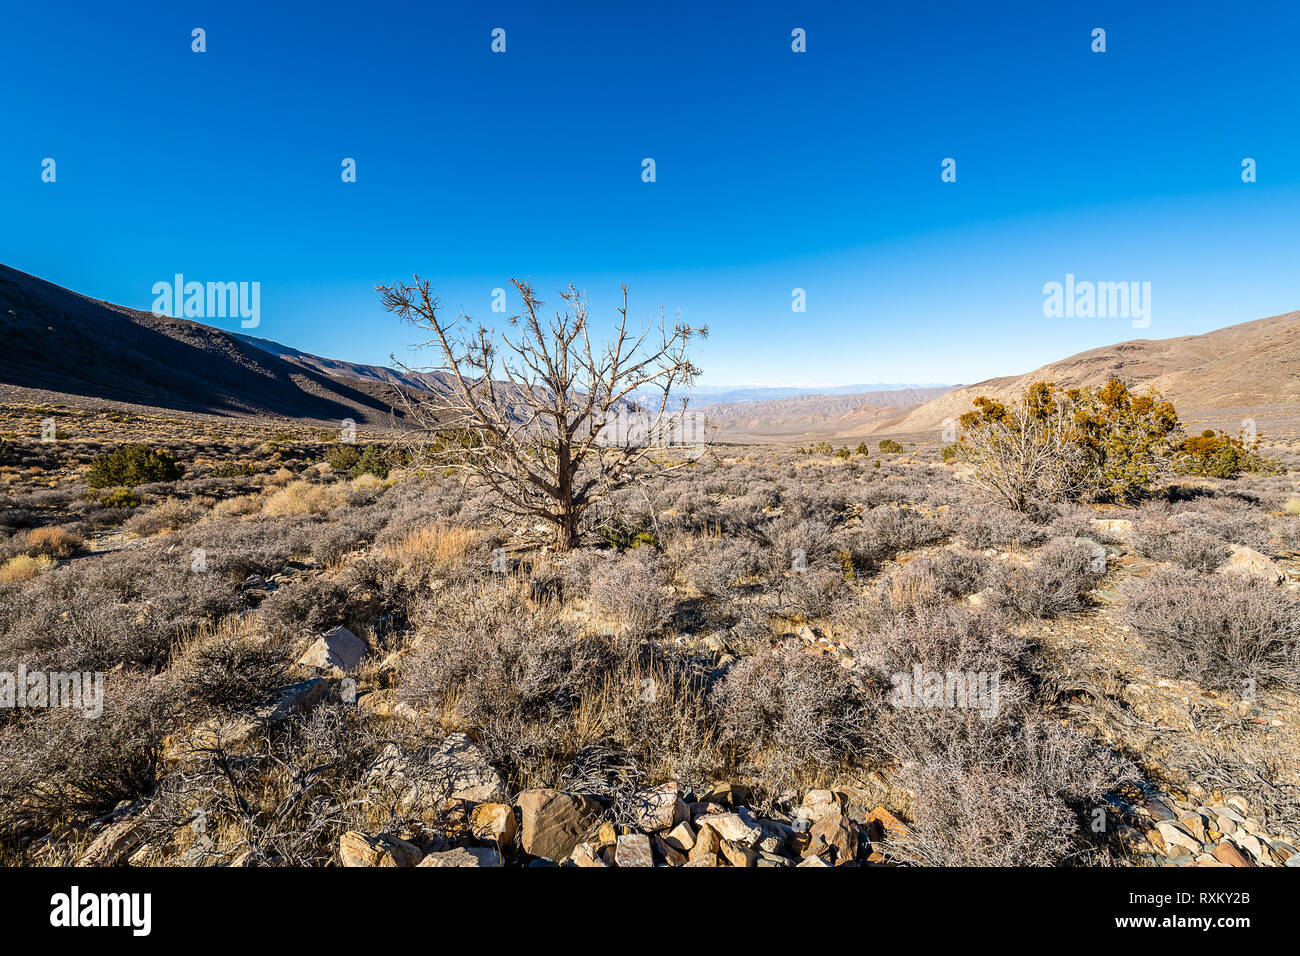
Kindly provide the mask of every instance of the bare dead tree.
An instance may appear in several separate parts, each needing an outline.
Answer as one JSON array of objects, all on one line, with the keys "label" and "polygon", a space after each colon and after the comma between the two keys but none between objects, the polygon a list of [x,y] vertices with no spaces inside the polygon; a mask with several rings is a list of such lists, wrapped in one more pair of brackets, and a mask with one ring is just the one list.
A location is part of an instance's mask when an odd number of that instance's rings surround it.
[{"label": "bare dead tree", "polygon": [[412,282],[377,287],[385,309],[432,336],[413,348],[433,350],[437,363],[414,369],[393,360],[408,373],[437,373],[447,383],[444,391],[402,395],[408,420],[415,425],[418,455],[461,470],[490,486],[507,514],[544,520],[555,526],[557,548],[567,549],[577,542],[582,516],[595,501],[655,465],[654,449],[695,439],[703,421],[688,415],[682,392],[700,373],[686,353],[693,338],[707,336],[707,328],[666,322],[661,308],[658,318],[638,329],[629,326],[626,285],[609,341],[594,345],[587,296],[571,285],[559,293],[565,308],[543,319],[543,304],[527,281],[511,280],[523,301],[523,311],[508,319],[516,334],[497,333],[463,314],[450,321],[443,318],[429,282],[415,276]]}]

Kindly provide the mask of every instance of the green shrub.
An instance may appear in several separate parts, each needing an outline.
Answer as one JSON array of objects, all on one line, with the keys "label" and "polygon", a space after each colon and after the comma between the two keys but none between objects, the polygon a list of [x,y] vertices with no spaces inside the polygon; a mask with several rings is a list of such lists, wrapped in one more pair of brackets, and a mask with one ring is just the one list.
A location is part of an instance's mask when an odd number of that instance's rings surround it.
[{"label": "green shrub", "polygon": [[942,447],[940,452],[942,460],[946,463],[955,460],[959,451],[959,445],[955,443]]},{"label": "green shrub", "polygon": [[861,442],[855,449],[855,454],[862,456],[867,456],[869,453],[869,448],[865,442]]},{"label": "green shrub", "polygon": [[838,459],[848,459],[850,456],[850,452],[846,445],[844,446],[834,452],[834,457]]},{"label": "green shrub", "polygon": [[1235,438],[1221,431],[1206,430],[1199,435],[1186,438],[1179,447],[1173,467],[1179,474],[1234,479],[1247,472],[1272,473],[1277,468],[1258,452],[1260,441],[1258,437],[1248,444],[1240,437]]},{"label": "green shrub", "polygon": [[101,506],[109,508],[133,508],[141,505],[141,499],[128,488],[118,488],[103,497],[99,502]]},{"label": "green shrub", "polygon": [[361,457],[361,451],[356,445],[339,443],[330,447],[326,452],[324,458],[334,471],[344,473],[350,472],[353,467],[358,463]]},{"label": "green shrub", "polygon": [[879,449],[881,453],[890,454],[898,454],[903,452],[903,446],[895,440],[889,439],[885,439],[880,442]]},{"label": "green shrub", "polygon": [[98,457],[91,463],[88,479],[90,486],[95,488],[116,487],[132,487],[145,483],[175,481],[183,475],[185,469],[165,452],[155,451],[143,445],[125,445],[106,455]]},{"label": "green shrub", "polygon": [[224,463],[213,468],[207,477],[219,478],[250,477],[258,473],[257,467],[250,463]]}]

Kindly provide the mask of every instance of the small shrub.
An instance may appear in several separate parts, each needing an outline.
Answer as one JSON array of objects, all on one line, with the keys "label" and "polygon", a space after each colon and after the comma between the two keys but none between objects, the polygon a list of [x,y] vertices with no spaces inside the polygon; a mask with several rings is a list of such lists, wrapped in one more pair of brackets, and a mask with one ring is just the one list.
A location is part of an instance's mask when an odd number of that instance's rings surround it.
[{"label": "small shrub", "polygon": [[880,442],[879,447],[880,452],[884,454],[899,454],[903,452],[903,446],[898,442],[892,439],[885,439]]},{"label": "small shrub", "polygon": [[34,556],[23,554],[12,557],[0,567],[0,583],[11,583],[29,580],[35,577],[43,571],[53,567],[55,563],[53,559],[47,556]]},{"label": "small shrub", "polygon": [[81,551],[84,547],[84,541],[80,536],[64,528],[50,526],[34,529],[27,533],[22,545],[24,552],[34,557],[44,556],[56,559],[65,559]]},{"label": "small shrub", "polygon": [[940,453],[942,461],[946,463],[953,461],[958,457],[960,445],[954,443],[942,447]]},{"label": "small shrub", "polygon": [[1104,556],[1096,554],[1093,548],[1059,539],[1051,542],[1040,551],[1031,565],[999,569],[991,602],[1028,618],[1049,618],[1082,610],[1087,607],[1086,596],[1104,574]]},{"label": "small shrub", "polygon": [[1161,569],[1131,584],[1122,616],[1141,638],[1147,658],[1164,673],[1175,678],[1192,680],[1209,689],[1243,693],[1251,680],[1259,687],[1278,686],[1293,688],[1300,686],[1300,601],[1265,582],[1239,575],[1204,575],[1180,569]]},{"label": "small shrub", "polygon": [[118,508],[136,508],[142,503],[140,498],[128,488],[118,488],[104,496],[99,502],[102,507],[111,509]]},{"label": "small shrub", "polygon": [[1182,443],[1175,459],[1174,470],[1181,474],[1230,479],[1235,479],[1246,472],[1269,473],[1276,471],[1276,466],[1259,454],[1260,438],[1256,437],[1249,444],[1241,437],[1233,437],[1222,431],[1206,430],[1199,435],[1188,437]]},{"label": "small shrub", "polygon": [[176,481],[183,475],[184,469],[168,453],[154,450],[142,445],[125,445],[108,454],[95,459],[89,468],[88,483],[93,489],[118,486],[131,487],[147,483]]}]

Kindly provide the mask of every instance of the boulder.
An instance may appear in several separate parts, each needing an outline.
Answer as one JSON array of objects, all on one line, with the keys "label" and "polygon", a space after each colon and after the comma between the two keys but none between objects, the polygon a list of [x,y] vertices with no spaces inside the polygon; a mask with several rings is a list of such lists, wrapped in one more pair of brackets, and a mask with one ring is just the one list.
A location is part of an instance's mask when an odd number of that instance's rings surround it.
[{"label": "boulder", "polygon": [[649,837],[645,834],[637,833],[619,835],[617,839],[615,854],[616,864],[620,867],[650,867],[654,866]]},{"label": "boulder", "polygon": [[280,689],[271,703],[258,710],[258,716],[265,720],[275,722],[312,708],[326,699],[333,688],[335,681],[331,679],[318,677],[286,686]]},{"label": "boulder", "polygon": [[638,791],[633,797],[633,807],[634,823],[639,829],[653,833],[668,830],[686,819],[688,815],[686,804],[681,798],[678,785],[674,782]]},{"label": "boulder", "polygon": [[762,831],[751,815],[743,808],[736,812],[704,815],[696,818],[696,823],[705,823],[723,839],[745,845],[753,845],[761,839]]},{"label": "boulder", "polygon": [[340,677],[356,671],[368,651],[367,645],[347,628],[340,626],[332,629],[313,643],[298,661],[302,665],[312,667]]},{"label": "boulder", "polygon": [[720,848],[721,841],[718,833],[706,824],[700,826],[696,834],[695,842],[688,854],[689,861],[693,861],[701,857],[711,856],[716,858]]},{"label": "boulder", "polygon": [[558,861],[568,857],[584,834],[590,830],[601,811],[600,804],[590,797],[548,789],[529,789],[518,794],[517,805],[521,812],[521,845],[525,853],[546,859]]},{"label": "boulder", "polygon": [[512,846],[517,830],[517,823],[513,807],[507,804],[497,803],[482,803],[473,807],[470,814],[469,823],[471,834],[480,841],[496,843],[500,847]]},{"label": "boulder", "polygon": [[751,847],[724,838],[721,843],[721,856],[727,860],[733,867],[754,867],[759,859],[759,852]]},{"label": "boulder", "polygon": [[690,823],[684,820],[670,830],[664,838],[665,842],[679,852],[688,853],[696,843],[696,834]]},{"label": "boulder", "polygon": [[1238,575],[1255,578],[1274,584],[1283,583],[1286,578],[1285,572],[1265,555],[1248,547],[1233,545],[1228,559],[1216,569],[1216,573]]},{"label": "boulder", "polygon": [[401,867],[414,866],[422,860],[422,851],[413,844],[388,834],[371,837],[356,831],[348,831],[340,837],[339,858],[344,867]]},{"label": "boulder", "polygon": [[591,868],[601,868],[606,867],[606,863],[601,858],[599,848],[595,844],[588,842],[582,842],[575,846],[569,858],[569,862],[578,867]]},{"label": "boulder", "polygon": [[394,743],[387,744],[365,773],[366,784],[375,788],[386,788],[399,795],[401,807],[408,813],[437,812],[449,799],[474,803],[504,803],[507,799],[504,781],[485,756],[463,733],[450,734],[441,744],[407,754]]},{"label": "boulder", "polygon": [[123,861],[142,841],[143,820],[137,816],[112,823],[101,832],[74,864],[79,867],[92,867],[113,866]]},{"label": "boulder", "polygon": [[835,866],[841,865],[856,860],[858,844],[856,827],[841,809],[837,808],[832,812],[828,813],[815,823],[809,833],[810,841],[809,846],[803,851],[803,855],[828,855],[833,849]]},{"label": "boulder", "polygon": [[464,867],[495,868],[503,865],[500,853],[494,848],[467,848],[461,847],[445,851],[429,853],[417,864],[421,867]]}]

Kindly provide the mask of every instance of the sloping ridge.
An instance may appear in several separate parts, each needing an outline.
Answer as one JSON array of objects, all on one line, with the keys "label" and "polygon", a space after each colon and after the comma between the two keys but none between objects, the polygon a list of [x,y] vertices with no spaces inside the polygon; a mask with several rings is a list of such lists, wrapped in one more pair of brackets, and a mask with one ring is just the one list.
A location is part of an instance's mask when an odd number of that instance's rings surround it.
[{"label": "sloping ridge", "polygon": [[914,432],[942,428],[944,421],[971,410],[973,399],[982,395],[1006,401],[1018,397],[1034,382],[1047,381],[1063,386],[1097,386],[1114,376],[1140,391],[1152,386],[1174,402],[1180,413],[1215,410],[1289,410],[1292,415],[1300,404],[1300,312],[1292,312],[1230,326],[1209,333],[1158,340],[1132,340],[1083,352],[1022,375],[994,378],[950,392],[876,428],[880,432]]},{"label": "sloping ridge", "polygon": [[0,264],[0,332],[6,347],[0,351],[0,393],[22,399],[21,390],[195,413],[225,415],[261,415],[334,421],[351,418],[361,423],[389,423],[394,385],[334,377],[304,363],[287,360],[243,341],[240,336],[188,320],[155,315],[87,297]]}]

